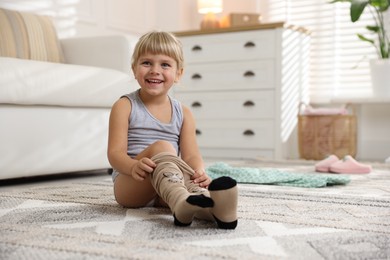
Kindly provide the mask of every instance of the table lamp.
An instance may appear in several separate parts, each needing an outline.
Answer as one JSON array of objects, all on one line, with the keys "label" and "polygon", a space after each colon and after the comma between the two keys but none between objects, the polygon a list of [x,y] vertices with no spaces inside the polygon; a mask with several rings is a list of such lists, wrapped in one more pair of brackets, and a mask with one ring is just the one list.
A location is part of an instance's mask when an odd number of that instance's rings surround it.
[{"label": "table lamp", "polygon": [[201,23],[201,29],[208,29],[219,28],[220,26],[219,22],[216,16],[214,15],[217,13],[221,13],[222,11],[222,0],[197,0],[198,11],[200,14],[204,14],[204,16]]}]

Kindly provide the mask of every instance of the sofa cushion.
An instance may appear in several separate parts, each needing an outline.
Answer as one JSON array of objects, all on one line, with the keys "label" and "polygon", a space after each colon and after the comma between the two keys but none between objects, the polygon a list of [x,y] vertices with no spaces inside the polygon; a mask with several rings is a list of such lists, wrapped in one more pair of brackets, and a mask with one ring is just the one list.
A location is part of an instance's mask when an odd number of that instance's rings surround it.
[{"label": "sofa cushion", "polygon": [[114,102],[122,95],[138,89],[138,83],[130,74],[111,69],[88,66],[46,62],[4,57],[0,57],[0,103],[27,105],[49,105],[75,107],[111,107]]},{"label": "sofa cushion", "polygon": [[64,62],[64,58],[54,25],[49,17],[35,14],[4,9],[0,8],[0,56],[46,61],[53,62]]}]

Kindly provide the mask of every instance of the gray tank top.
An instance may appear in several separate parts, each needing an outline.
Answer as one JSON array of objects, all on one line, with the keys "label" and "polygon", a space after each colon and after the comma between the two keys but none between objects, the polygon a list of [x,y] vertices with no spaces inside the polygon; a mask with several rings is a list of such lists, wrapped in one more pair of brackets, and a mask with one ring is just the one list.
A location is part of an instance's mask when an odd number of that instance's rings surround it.
[{"label": "gray tank top", "polygon": [[183,122],[183,114],[182,107],[179,101],[170,97],[169,98],[171,102],[172,112],[171,122],[167,124],[161,122],[157,119],[149,112],[139,96],[139,90],[123,96],[129,99],[132,106],[129,120],[128,139],[128,150],[127,152],[129,156],[134,157],[137,155],[150,145],[156,141],[163,140],[170,142],[176,150],[179,156],[179,138]]}]

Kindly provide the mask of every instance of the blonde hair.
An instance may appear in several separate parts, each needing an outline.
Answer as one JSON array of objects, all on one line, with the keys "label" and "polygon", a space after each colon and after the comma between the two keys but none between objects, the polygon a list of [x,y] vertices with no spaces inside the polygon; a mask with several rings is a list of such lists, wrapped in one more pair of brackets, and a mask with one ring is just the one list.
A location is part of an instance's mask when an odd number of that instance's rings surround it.
[{"label": "blonde hair", "polygon": [[178,69],[182,69],[184,66],[184,60],[181,42],[172,34],[168,32],[158,31],[152,31],[142,36],[137,43],[134,50],[132,58],[132,68],[134,69],[139,57],[148,53],[155,54],[161,54],[166,55],[174,59],[177,63]]}]

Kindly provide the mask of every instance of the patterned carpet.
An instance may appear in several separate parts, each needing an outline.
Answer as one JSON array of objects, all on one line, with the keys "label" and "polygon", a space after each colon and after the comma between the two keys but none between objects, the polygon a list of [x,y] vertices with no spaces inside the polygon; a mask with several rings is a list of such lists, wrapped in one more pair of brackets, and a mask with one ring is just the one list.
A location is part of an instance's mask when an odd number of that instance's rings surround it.
[{"label": "patterned carpet", "polygon": [[[127,209],[118,206],[113,198],[111,177],[104,174],[90,179],[72,180],[62,183],[50,184],[44,183],[31,186],[16,186],[11,189],[3,189],[0,185],[0,259],[240,259],[390,259],[390,168],[385,165],[374,165],[374,172],[367,175],[351,175],[352,180],[349,184],[315,189],[279,186],[239,184],[239,224],[235,231],[217,230],[214,223],[197,220],[189,227],[181,228],[174,226],[172,217],[167,209],[159,208]],[[253,161],[244,163],[249,167],[271,167],[291,172],[313,172],[311,162],[270,163]],[[242,162],[232,162],[232,165],[243,165]]]}]

